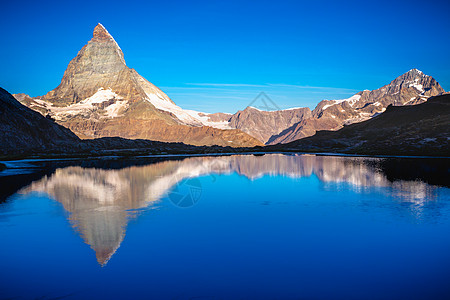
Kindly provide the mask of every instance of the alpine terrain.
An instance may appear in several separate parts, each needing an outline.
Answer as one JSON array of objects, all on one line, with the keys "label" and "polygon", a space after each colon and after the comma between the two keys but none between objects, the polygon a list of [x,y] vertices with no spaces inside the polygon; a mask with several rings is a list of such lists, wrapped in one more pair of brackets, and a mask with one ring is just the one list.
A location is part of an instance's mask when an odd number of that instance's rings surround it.
[{"label": "alpine terrain", "polygon": [[267,147],[267,150],[278,151],[338,152],[374,155],[414,155],[437,156],[450,156],[450,129],[449,125],[450,115],[450,94],[432,97],[427,101],[418,105],[396,106],[390,105],[384,113],[365,121],[345,126],[337,131],[319,131],[313,136],[298,140],[285,144],[280,144]]}]

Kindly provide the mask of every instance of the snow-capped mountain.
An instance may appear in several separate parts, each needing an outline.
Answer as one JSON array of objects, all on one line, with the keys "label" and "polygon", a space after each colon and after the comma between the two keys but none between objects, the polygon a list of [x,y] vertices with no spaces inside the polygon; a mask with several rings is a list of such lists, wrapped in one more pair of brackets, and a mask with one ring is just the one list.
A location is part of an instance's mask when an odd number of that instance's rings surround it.
[{"label": "snow-capped mountain", "polygon": [[98,24],[94,30],[92,39],[81,49],[76,57],[70,62],[58,87],[41,97],[32,98],[22,93],[14,96],[25,105],[41,113],[54,119],[60,124],[70,129],[82,138],[92,138],[112,136],[117,136],[127,138],[138,138],[169,142],[181,142],[196,145],[247,146],[253,146],[261,144],[258,140],[239,130],[232,129],[224,122],[214,122],[201,113],[182,109],[178,106],[162,91],[126,65],[122,50],[114,39],[102,25]]}]

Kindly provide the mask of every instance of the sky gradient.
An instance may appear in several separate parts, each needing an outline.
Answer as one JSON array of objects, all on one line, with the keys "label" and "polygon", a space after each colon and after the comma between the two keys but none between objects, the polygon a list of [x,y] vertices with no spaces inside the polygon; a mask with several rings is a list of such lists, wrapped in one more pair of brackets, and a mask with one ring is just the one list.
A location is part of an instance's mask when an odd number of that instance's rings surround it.
[{"label": "sky gradient", "polygon": [[0,86],[12,93],[22,92],[34,96],[43,95],[58,85],[69,62],[92,36],[93,29],[98,22],[102,23],[114,37],[123,50],[127,64],[164,91],[181,107],[209,112],[223,111],[232,113],[247,106],[262,90],[281,108],[308,106],[312,108],[322,99],[339,99],[348,97],[361,90],[378,88],[414,67],[435,78],[446,91],[450,90],[449,17],[450,5],[448,1],[373,1],[369,4],[362,1],[220,1],[183,1],[113,2],[85,1],[67,2],[9,2],[3,4],[3,13],[0,23],[3,41],[0,51]]}]

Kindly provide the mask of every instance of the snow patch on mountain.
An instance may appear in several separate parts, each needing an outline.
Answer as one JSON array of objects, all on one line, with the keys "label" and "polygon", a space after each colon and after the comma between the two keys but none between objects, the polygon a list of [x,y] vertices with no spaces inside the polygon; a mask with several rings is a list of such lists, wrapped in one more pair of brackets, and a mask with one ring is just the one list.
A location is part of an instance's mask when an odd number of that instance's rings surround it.
[{"label": "snow patch on mountain", "polygon": [[233,129],[233,128],[229,126],[229,122],[227,121],[222,121],[218,122],[212,121],[211,120],[207,113],[204,113],[192,110],[185,110],[186,114],[187,113],[197,120],[201,122],[204,126],[208,126],[220,129]]},{"label": "snow patch on mountain", "polygon": [[294,108],[290,108],[282,110],[283,111],[295,110],[299,109],[303,109],[303,107],[292,107]]},{"label": "snow patch on mountain", "polygon": [[413,81],[407,82],[409,83],[408,87],[413,87],[415,88],[422,93],[426,92],[425,91],[423,88],[423,85],[418,83],[419,82],[419,78],[417,78]]},{"label": "snow patch on mountain", "polygon": [[113,118],[119,116],[121,111],[125,110],[128,106],[128,101],[124,100],[110,89],[106,89],[100,88],[95,94],[77,103],[64,107],[58,107],[49,102],[39,99],[34,99],[35,104],[31,105],[47,109],[52,117],[53,117],[57,120],[61,120],[67,117],[83,114],[96,110],[102,110],[98,107],[101,103],[113,100],[114,102],[104,107],[103,117]]},{"label": "snow patch on mountain", "polygon": [[105,108],[106,114],[107,117],[112,118],[117,117],[120,115],[120,111],[122,111],[126,109],[128,105],[128,102],[124,100],[125,101],[116,101],[115,103],[110,105]]},{"label": "snow patch on mountain", "polygon": [[208,126],[220,129],[232,129],[229,125],[228,121],[217,122],[211,121],[207,113],[204,113],[192,110],[187,110],[183,109],[159,93],[154,93],[146,92],[147,97],[149,102],[158,109],[164,111],[171,113],[183,123],[188,125],[195,126]]},{"label": "snow patch on mountain", "polygon": [[148,101],[157,109],[171,113],[183,123],[190,125],[197,126],[201,125],[201,122],[200,122],[180,107],[175,104],[158,93],[146,93]]},{"label": "snow patch on mountain", "polygon": [[338,100],[330,100],[334,102],[326,105],[321,109],[324,110],[329,107],[345,102],[348,102],[350,106],[352,106],[357,102],[358,102],[361,97],[361,95],[354,95],[351,97],[346,99]]},{"label": "snow patch on mountain", "polygon": [[74,105],[81,104],[86,104],[90,105],[100,103],[111,100],[112,99],[122,99],[117,94],[110,89],[104,90],[106,89],[100,88],[99,88],[97,92],[93,95],[90,97],[83,100],[76,104]]}]

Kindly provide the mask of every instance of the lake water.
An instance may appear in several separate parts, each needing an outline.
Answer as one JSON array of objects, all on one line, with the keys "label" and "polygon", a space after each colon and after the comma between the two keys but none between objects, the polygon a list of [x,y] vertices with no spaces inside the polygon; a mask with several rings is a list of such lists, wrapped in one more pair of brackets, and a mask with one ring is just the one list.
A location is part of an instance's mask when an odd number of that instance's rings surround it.
[{"label": "lake water", "polygon": [[8,162],[11,169],[0,178],[2,185],[0,209],[0,299],[450,299],[450,200],[448,160],[424,159],[392,159],[273,154],[261,156],[249,155],[217,156],[164,159],[111,159],[82,161]]}]

